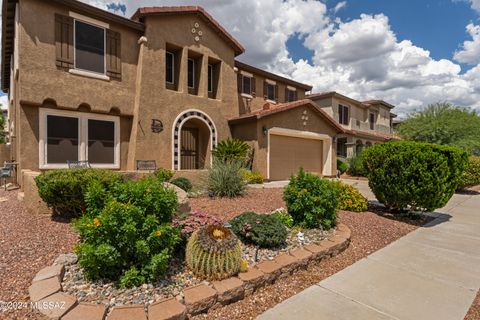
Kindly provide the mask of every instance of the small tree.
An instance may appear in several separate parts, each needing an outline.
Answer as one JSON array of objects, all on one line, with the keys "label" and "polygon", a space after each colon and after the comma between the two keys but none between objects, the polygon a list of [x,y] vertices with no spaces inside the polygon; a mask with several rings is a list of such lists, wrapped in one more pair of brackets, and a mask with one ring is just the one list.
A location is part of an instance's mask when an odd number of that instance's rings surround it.
[{"label": "small tree", "polygon": [[472,154],[480,155],[480,116],[473,111],[466,108],[455,106],[447,102],[443,102],[429,105],[421,111],[413,114],[399,125],[397,132],[403,139],[445,145],[456,146]]},{"label": "small tree", "polygon": [[6,143],[5,130],[4,131],[6,124],[6,120],[3,112],[0,112],[0,144],[4,144]]}]

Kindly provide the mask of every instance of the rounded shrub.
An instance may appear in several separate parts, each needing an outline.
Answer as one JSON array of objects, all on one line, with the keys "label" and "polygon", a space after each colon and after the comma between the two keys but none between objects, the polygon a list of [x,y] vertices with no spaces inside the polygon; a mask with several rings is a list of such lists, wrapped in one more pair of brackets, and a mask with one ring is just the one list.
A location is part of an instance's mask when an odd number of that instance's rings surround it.
[{"label": "rounded shrub", "polygon": [[123,177],[118,173],[109,170],[89,169],[62,169],[60,170],[54,170],[45,172],[35,178],[35,181],[38,189],[39,195],[46,204],[53,209],[54,213],[59,214],[71,214],[78,215],[84,213],[86,210],[85,194],[90,186],[95,183],[108,190],[117,183],[123,181]]},{"label": "rounded shrub", "polygon": [[345,173],[346,172],[348,168],[348,164],[344,161],[340,159],[337,159],[337,169],[340,173],[341,174]]},{"label": "rounded shrub", "polygon": [[334,183],[339,190],[338,201],[337,209],[356,212],[362,212],[368,210],[368,202],[367,198],[362,195],[356,188],[350,185],[340,181],[335,181]]},{"label": "rounded shrub", "polygon": [[364,177],[368,174],[364,165],[364,159],[363,152],[362,152],[358,154],[357,154],[352,157],[348,159],[348,164],[347,173],[352,176],[357,176]]},{"label": "rounded shrub", "polygon": [[189,192],[191,191],[193,187],[191,181],[188,179],[184,177],[180,177],[170,181],[171,184],[175,185],[183,190],[187,192]]},{"label": "rounded shrub", "polygon": [[285,243],[288,233],[286,228],[279,219],[271,215],[265,214],[259,214],[252,212],[245,212],[230,221],[232,231],[245,243],[253,244],[263,248],[273,248],[283,246]]},{"label": "rounded shrub", "polygon": [[471,156],[469,159],[468,164],[462,176],[460,184],[460,188],[465,188],[477,185],[480,185],[480,157],[476,156]]},{"label": "rounded shrub", "polygon": [[264,179],[263,178],[262,174],[260,172],[252,171],[245,169],[241,171],[243,172],[242,173],[243,179],[249,184],[262,184]]},{"label": "rounded shrub", "polygon": [[298,173],[290,178],[289,184],[284,188],[283,198],[286,203],[288,212],[292,217],[295,225],[299,225],[308,228],[317,228],[321,227],[328,230],[336,225],[336,209],[338,202],[338,196],[339,190],[332,181],[327,180],[306,172],[301,167]]},{"label": "rounded shrub", "polygon": [[292,228],[294,224],[292,216],[284,209],[282,208],[280,208],[271,213],[271,215],[281,222],[284,225],[288,228]]},{"label": "rounded shrub", "polygon": [[459,185],[468,159],[467,153],[454,147],[408,141],[398,141],[381,144],[376,144],[363,152],[364,162],[368,173],[369,185],[378,200],[391,209],[398,210],[414,210],[431,211],[444,206],[452,196]]},{"label": "rounded shrub", "polygon": [[173,177],[175,173],[175,171],[161,168],[158,168],[154,173],[154,174],[159,181],[164,182],[169,182]]},{"label": "rounded shrub", "polygon": [[242,260],[242,253],[239,241],[235,235],[228,229],[219,225],[208,225],[194,232],[189,239],[186,249],[186,262],[188,267],[198,276],[209,279],[220,280],[230,277],[236,274],[240,271]]}]

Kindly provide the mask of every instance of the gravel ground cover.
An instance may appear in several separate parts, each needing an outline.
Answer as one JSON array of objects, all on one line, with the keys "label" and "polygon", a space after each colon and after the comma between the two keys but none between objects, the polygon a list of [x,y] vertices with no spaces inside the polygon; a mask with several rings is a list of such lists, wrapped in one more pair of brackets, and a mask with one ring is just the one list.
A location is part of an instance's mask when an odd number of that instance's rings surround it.
[{"label": "gravel ground cover", "polygon": [[464,319],[465,320],[479,320],[480,318],[480,291],[478,291],[476,298],[473,303]]},{"label": "gravel ground cover", "polygon": [[[17,191],[6,192],[0,189],[0,301],[9,302],[20,302],[25,303],[29,302],[28,289],[34,276],[39,270],[52,263],[59,254],[71,252],[77,241],[77,236],[66,221],[53,221],[50,216],[30,214],[25,208],[22,203],[17,200]],[[44,317],[28,308],[23,309],[23,305],[21,310],[0,310],[0,319],[44,319]]]},{"label": "gravel ground cover", "polygon": [[[28,287],[36,272],[53,261],[60,253],[72,252],[73,248],[78,239],[68,223],[56,221],[47,216],[33,216],[27,212],[21,202],[16,201],[16,192],[6,193],[0,190],[0,216],[2,220],[0,227],[0,275],[3,281],[0,282],[0,301],[28,301]],[[291,277],[281,280],[270,286],[260,289],[253,295],[234,304],[212,311],[205,315],[199,315],[193,319],[253,319],[262,312],[315,283],[337,272],[395,240],[412,231],[424,222],[420,219],[411,221],[406,218],[400,221],[388,216],[381,216],[371,212],[361,213],[339,212],[339,220],[352,230],[352,242],[346,251],[331,259],[321,262],[320,264],[298,272]],[[232,199],[217,199],[213,201],[208,198],[191,199],[192,210],[202,211],[219,216],[224,220],[228,220],[245,211],[269,212],[284,206],[281,189],[249,189],[248,194],[242,198]],[[18,310],[16,311],[0,311],[0,319],[46,319],[30,310]],[[477,303],[472,306],[468,320],[478,319],[479,307],[477,295]]]}]

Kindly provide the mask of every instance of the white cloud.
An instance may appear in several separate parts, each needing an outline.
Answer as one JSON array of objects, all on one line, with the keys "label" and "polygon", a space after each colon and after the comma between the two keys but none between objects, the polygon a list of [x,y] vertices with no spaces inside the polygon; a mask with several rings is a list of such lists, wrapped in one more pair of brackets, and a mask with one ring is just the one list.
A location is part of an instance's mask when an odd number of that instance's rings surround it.
[{"label": "white cloud", "polygon": [[[338,91],[358,99],[383,99],[397,105],[395,112],[403,115],[429,103],[446,100],[456,104],[473,107],[480,111],[480,65],[475,66],[463,75],[460,66],[453,61],[445,59],[435,60],[426,49],[417,46],[408,40],[399,41],[390,25],[388,17],[382,14],[374,15],[362,15],[356,19],[346,22],[337,17],[331,17],[329,12],[342,9],[343,5],[341,1],[336,7],[328,8],[323,2],[312,0],[245,0],[239,1],[200,0],[193,3],[202,6],[245,46],[247,52],[238,58],[244,61],[313,85],[315,91]],[[478,64],[480,55],[478,26],[470,25],[466,28],[472,37],[472,41],[466,41],[455,55],[454,61]],[[306,48],[313,50],[314,54],[311,64],[304,60],[294,62],[290,57],[286,43],[289,37],[295,34],[299,35]],[[139,6],[183,5],[192,4],[191,0],[115,0],[127,5],[127,15],[131,15]],[[113,0],[83,0],[104,8]],[[473,9],[480,9],[480,0],[469,0]]]},{"label": "white cloud", "polygon": [[5,110],[8,109],[8,96],[6,95],[0,95],[0,108],[1,110]]},{"label": "white cloud", "polygon": [[[467,33],[471,36],[472,40],[464,41],[461,50],[456,51],[454,57],[455,60],[462,63],[475,64],[480,64],[480,25],[476,25],[469,23],[466,28]],[[480,0],[479,0],[479,4],[480,4]]]},{"label": "white cloud", "polygon": [[336,13],[347,6],[347,2],[346,1],[342,1],[338,3],[337,4],[333,9],[334,13]]}]

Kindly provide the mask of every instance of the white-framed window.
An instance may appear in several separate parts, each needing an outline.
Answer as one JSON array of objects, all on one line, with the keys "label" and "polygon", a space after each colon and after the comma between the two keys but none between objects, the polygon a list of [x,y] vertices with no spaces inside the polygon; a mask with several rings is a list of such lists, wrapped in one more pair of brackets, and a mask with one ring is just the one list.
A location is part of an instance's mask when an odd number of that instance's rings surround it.
[{"label": "white-framed window", "polygon": [[369,114],[369,120],[370,130],[375,130],[376,114],[372,112],[370,113]]},{"label": "white-framed window", "polygon": [[195,88],[195,60],[190,58],[188,60],[188,81],[187,79],[188,88],[192,89]]},{"label": "white-framed window", "polygon": [[106,30],[104,27],[80,20],[74,18],[74,61],[75,69],[91,72],[98,74],[105,75],[106,71]]},{"label": "white-framed window", "polygon": [[212,64],[208,64],[208,92],[211,93],[213,92],[214,86],[213,82],[214,80],[214,66]]},{"label": "white-framed window", "polygon": [[170,84],[174,84],[175,80],[174,75],[174,65],[175,57],[173,53],[167,51],[166,54],[166,82]]},{"label": "white-framed window", "polygon": [[119,117],[49,109],[41,108],[40,113],[39,126],[40,130],[39,149],[39,164],[41,169],[67,168],[67,161],[89,161],[90,165],[95,168],[103,168],[120,169],[120,143],[119,136],[120,132]]}]

